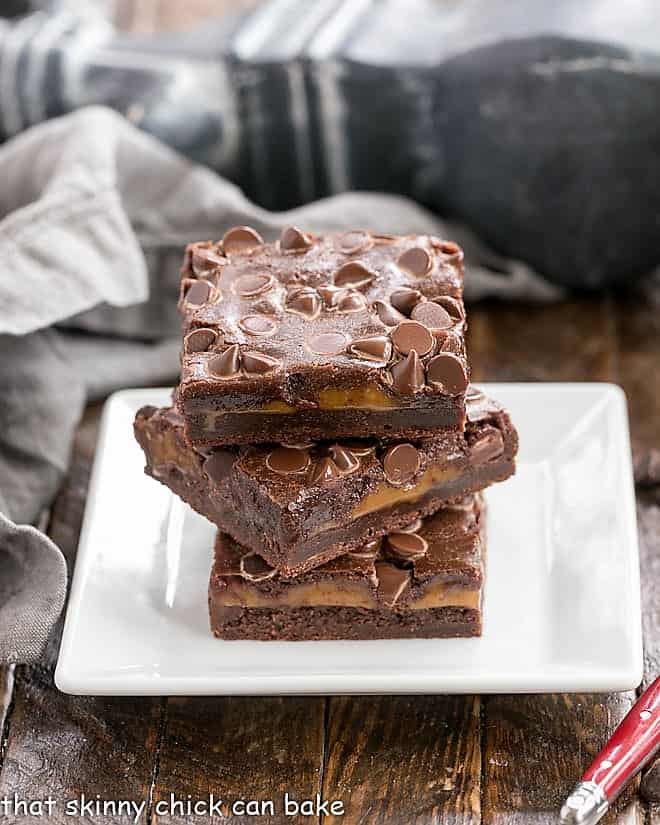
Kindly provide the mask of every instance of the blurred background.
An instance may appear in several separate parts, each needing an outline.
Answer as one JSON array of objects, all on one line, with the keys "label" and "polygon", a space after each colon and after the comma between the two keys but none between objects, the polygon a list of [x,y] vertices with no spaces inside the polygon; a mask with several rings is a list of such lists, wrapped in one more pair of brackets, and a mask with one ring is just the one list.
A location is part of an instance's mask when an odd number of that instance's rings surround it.
[{"label": "blurred background", "polygon": [[277,211],[352,188],[405,194],[442,216],[465,224],[496,252],[528,264],[550,282],[580,290],[632,282],[652,272],[660,259],[660,117],[660,27],[654,0],[508,0],[228,0],[5,0],[0,36],[0,134],[6,139],[43,120],[94,102],[108,105],[179,151],[239,184],[251,200]]}]

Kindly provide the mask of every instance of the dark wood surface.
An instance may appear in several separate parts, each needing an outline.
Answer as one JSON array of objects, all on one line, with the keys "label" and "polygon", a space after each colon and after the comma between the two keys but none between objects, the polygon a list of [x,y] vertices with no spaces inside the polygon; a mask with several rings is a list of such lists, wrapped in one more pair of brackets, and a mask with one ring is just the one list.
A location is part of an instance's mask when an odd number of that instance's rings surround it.
[{"label": "dark wood surface", "polygon": [[[203,822],[262,823],[313,822],[382,825],[532,825],[556,822],[557,809],[584,768],[634,701],[634,692],[610,695],[218,698],[77,698],[59,694],[52,677],[60,637],[57,633],[41,666],[0,669],[0,797],[73,799],[81,793],[106,799],[146,800],[139,822]],[[660,287],[650,283],[626,296],[572,299],[547,307],[485,303],[471,307],[470,344],[475,380],[610,380],[622,384],[628,395],[638,480],[638,507],[644,606],[645,682],[660,672],[660,333]],[[285,817],[281,814],[223,819],[190,816],[158,817],[156,805],[173,793],[178,797],[277,800],[286,792],[298,799],[343,800],[344,816]],[[99,407],[89,408],[78,432],[69,473],[52,511],[49,532],[72,564],[75,555],[98,425]],[[156,0],[143,4],[120,0],[116,12],[125,29],[169,28],[182,19],[194,19],[219,7],[208,0],[179,4]],[[603,821],[612,825],[660,825],[660,765],[656,764]],[[52,817],[5,818],[1,821],[72,823],[60,807]],[[94,817],[87,822],[130,822],[125,818]]]}]

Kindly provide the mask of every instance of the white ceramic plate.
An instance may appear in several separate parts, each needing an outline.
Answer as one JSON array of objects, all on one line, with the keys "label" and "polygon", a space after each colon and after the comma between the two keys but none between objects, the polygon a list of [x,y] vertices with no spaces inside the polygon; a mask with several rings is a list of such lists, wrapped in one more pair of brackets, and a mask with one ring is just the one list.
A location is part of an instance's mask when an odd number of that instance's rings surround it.
[{"label": "white ceramic plate", "polygon": [[114,394],[105,409],[55,681],[62,691],[79,694],[219,694],[610,691],[634,688],[642,677],[642,656],[637,535],[625,397],[618,387],[602,384],[497,384],[482,387],[509,410],[521,436],[517,476],[489,490],[489,545],[483,638],[478,639],[293,642],[217,641],[209,633],[206,602],[214,527],[143,473],[143,456],[132,435],[133,414],[143,404],[167,405],[169,390],[133,390]]}]

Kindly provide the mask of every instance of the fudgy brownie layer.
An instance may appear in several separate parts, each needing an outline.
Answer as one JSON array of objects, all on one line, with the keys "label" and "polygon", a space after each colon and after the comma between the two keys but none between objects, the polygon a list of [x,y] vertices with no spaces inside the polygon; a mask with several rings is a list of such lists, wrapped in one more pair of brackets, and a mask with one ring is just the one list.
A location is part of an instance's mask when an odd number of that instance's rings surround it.
[{"label": "fudgy brownie layer", "polygon": [[365,543],[357,550],[294,578],[283,577],[260,556],[237,543],[226,534],[218,533],[209,587],[209,609],[212,632],[220,638],[243,638],[300,640],[311,639],[425,637],[479,635],[481,628],[481,611],[485,564],[485,516],[481,497],[476,495],[410,524],[405,529]]},{"label": "fudgy brownie layer", "polygon": [[227,640],[298,641],[337,640],[362,640],[408,638],[448,638],[481,636],[481,611],[465,608],[440,608],[402,614],[385,609],[371,610],[360,608],[335,607],[323,608],[306,607],[279,610],[238,608],[224,609],[211,596],[209,602],[212,631],[216,637]]},{"label": "fudgy brownie layer", "polygon": [[181,418],[174,409],[144,408],[136,416],[135,433],[147,459],[146,472],[165,484],[197,510],[244,545],[257,552],[284,575],[293,576],[357,548],[368,538],[383,535],[462,497],[510,476],[514,472],[517,435],[506,412],[473,388],[468,394],[468,422],[465,434],[443,432],[430,439],[384,444],[374,441],[321,443],[293,448],[277,446],[234,447],[211,451],[205,456],[190,448],[185,441]]},{"label": "fudgy brownie layer", "polygon": [[185,420],[186,436],[196,447],[287,440],[375,436],[418,436],[440,427],[462,431],[469,372],[464,340],[466,325],[462,295],[463,279],[462,250],[455,244],[429,236],[386,236],[360,231],[318,237],[291,227],[274,243],[266,243],[249,227],[235,227],[218,243],[204,241],[189,246],[184,260],[179,308],[183,321],[184,340],[181,381],[176,401]]}]

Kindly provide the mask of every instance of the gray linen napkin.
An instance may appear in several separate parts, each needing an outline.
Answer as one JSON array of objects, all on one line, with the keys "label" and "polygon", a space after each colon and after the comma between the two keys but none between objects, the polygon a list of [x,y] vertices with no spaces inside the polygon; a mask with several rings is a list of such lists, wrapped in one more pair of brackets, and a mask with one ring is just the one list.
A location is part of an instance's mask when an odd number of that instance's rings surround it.
[{"label": "gray linen napkin", "polygon": [[40,125],[0,147],[0,259],[4,271],[0,283],[0,560],[0,662],[37,661],[65,601],[66,567],[61,553],[46,536],[30,526],[52,501],[67,465],[73,433],[86,399],[103,397],[117,388],[175,381],[179,364],[175,305],[182,248],[190,239],[219,238],[230,225],[248,223],[272,239],[286,224],[295,223],[315,231],[367,226],[394,232],[427,232],[458,239],[466,249],[468,300],[490,295],[548,300],[561,294],[521,263],[499,258],[462,227],[449,226],[404,198],[352,192],[283,213],[272,214],[250,203],[237,187],[204,168],[197,167],[136,128],[110,110],[94,107]]}]

